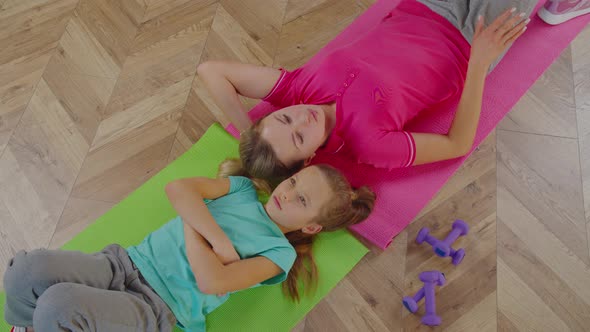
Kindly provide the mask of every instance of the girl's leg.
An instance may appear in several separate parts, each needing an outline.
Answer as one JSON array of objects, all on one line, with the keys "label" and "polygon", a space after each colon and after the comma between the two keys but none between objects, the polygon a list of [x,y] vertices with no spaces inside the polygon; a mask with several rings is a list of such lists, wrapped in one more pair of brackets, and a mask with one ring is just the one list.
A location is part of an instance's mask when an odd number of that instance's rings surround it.
[{"label": "girl's leg", "polygon": [[[484,16],[484,22],[488,25],[494,21],[497,17],[505,11],[514,7],[517,9],[516,13],[524,12],[526,14],[525,18],[530,16],[539,0],[417,0],[430,8],[430,9],[449,20],[463,35],[470,44],[472,42],[478,15]],[[503,57],[504,53],[490,68],[490,72]]]},{"label": "girl's leg", "polygon": [[[111,331],[124,332],[153,332],[160,331],[157,318],[149,304],[137,297],[125,292],[100,289],[74,283],[59,283],[50,287],[38,298],[36,310],[34,312],[33,325],[35,330],[46,332],[91,332]],[[171,327],[162,332],[171,331]]]},{"label": "girl's leg", "polygon": [[104,254],[100,253],[90,255],[79,252],[38,249],[29,252],[19,251],[9,263],[4,278],[4,288],[6,292],[5,319],[10,324],[23,327],[32,326],[33,322],[33,314],[38,299],[49,287],[62,282],[72,282],[84,284],[97,288],[108,289],[113,281],[113,273],[109,259]]}]

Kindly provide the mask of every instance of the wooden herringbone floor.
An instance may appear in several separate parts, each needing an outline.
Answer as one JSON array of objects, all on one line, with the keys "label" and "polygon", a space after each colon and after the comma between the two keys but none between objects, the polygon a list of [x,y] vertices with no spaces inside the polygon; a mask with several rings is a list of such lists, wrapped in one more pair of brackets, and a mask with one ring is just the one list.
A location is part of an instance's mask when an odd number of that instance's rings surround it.
[{"label": "wooden herringbone floor", "polygon": [[[0,274],[9,258],[18,250],[39,247],[57,248],[190,147],[213,121],[228,122],[211,100],[195,72],[198,64],[208,59],[231,59],[277,67],[297,68],[366,9],[374,0],[0,0],[0,239]],[[590,324],[590,261],[588,224],[590,215],[590,27],[580,35],[437,196],[385,252],[374,250],[296,327],[296,331],[421,331],[419,317],[402,310],[401,297],[419,289],[418,273],[430,269],[446,270],[448,284],[437,291],[437,308],[444,321],[438,330],[461,331],[587,331]],[[450,270],[447,262],[432,256],[431,251],[413,244],[417,231],[425,225],[442,238],[455,218],[467,220],[472,228],[470,235],[457,241],[468,252],[464,263]],[[245,100],[251,106],[257,101]]]}]

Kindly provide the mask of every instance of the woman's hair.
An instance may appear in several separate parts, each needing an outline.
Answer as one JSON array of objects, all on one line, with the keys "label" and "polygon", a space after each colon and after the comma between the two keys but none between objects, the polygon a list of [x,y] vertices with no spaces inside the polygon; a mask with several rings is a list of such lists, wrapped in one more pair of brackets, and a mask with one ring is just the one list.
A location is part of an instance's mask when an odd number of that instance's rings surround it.
[{"label": "woman's hair", "polygon": [[[328,183],[333,195],[327,204],[320,209],[320,213],[309,223],[316,223],[322,226],[323,231],[333,231],[344,228],[362,221],[368,217],[372,210],[376,199],[375,195],[368,187],[364,186],[357,189],[352,188],[350,184],[343,174],[331,166],[321,164],[313,166],[318,167]],[[312,247],[315,234],[307,234],[298,230],[284,234],[296,251],[297,257],[288,275],[287,279],[283,284],[283,289],[295,302],[300,300],[298,282],[300,278],[306,291],[315,289],[317,282],[317,268],[312,253]],[[218,177],[237,176],[246,176],[252,180],[257,190],[270,194],[272,190],[270,185],[264,180],[251,177],[243,168],[240,159],[227,159],[219,165]]]},{"label": "woman's hair", "polygon": [[271,183],[270,185],[266,180],[253,177],[248,174],[244,169],[240,160],[235,158],[228,158],[222,162],[219,166],[217,176],[218,178],[222,178],[230,176],[245,176],[251,179],[257,191],[260,191],[266,194],[270,194],[272,191]]},{"label": "woman's hair", "polygon": [[[333,231],[347,227],[360,222],[367,218],[372,211],[376,196],[366,185],[357,189],[352,188],[347,179],[335,168],[325,165],[316,165],[325,177],[333,193],[329,203],[322,207],[319,214],[312,222],[321,225],[323,231]],[[300,277],[305,291],[315,290],[317,283],[317,268],[312,253],[312,247],[315,234],[306,234],[299,230],[285,234],[290,243],[294,246],[297,253],[297,257],[288,275],[287,279],[283,284],[283,289],[294,301],[299,301],[299,283]]]},{"label": "woman's hair", "polygon": [[239,148],[239,152],[242,164],[246,172],[254,177],[265,179],[275,183],[279,179],[291,176],[304,167],[304,160],[296,162],[289,168],[279,160],[270,143],[262,138],[260,132],[262,125],[262,118],[241,134]]}]

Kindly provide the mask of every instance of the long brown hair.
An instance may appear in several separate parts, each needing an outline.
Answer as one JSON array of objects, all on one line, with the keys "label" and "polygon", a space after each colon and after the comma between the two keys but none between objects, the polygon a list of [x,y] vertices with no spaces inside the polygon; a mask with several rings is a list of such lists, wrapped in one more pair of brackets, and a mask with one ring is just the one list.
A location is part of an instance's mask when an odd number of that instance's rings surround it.
[{"label": "long brown hair", "polygon": [[[333,193],[333,197],[328,204],[321,209],[319,215],[311,222],[321,225],[323,231],[333,231],[347,227],[360,222],[367,218],[372,211],[376,197],[374,193],[366,186],[354,189],[343,175],[337,170],[330,166],[324,165],[316,165],[326,178]],[[317,285],[317,268],[313,256],[312,250],[315,234],[306,234],[299,230],[285,234],[287,238],[296,251],[297,257],[288,275],[287,279],[283,284],[283,291],[296,301],[300,300],[299,281],[303,284],[304,292],[314,291]]]},{"label": "long brown hair", "polygon": [[228,158],[222,162],[219,166],[217,176],[218,178],[222,177],[235,176],[242,176],[250,178],[254,185],[257,190],[266,194],[271,194],[272,190],[271,184],[267,181],[263,179],[253,177],[243,168],[242,163],[239,159],[233,158]]},{"label": "long brown hair", "polygon": [[275,184],[277,184],[284,178],[292,175],[303,168],[304,164],[304,160],[296,162],[289,167],[281,163],[269,142],[262,138],[260,133],[262,125],[262,118],[248,129],[241,133],[240,139],[239,150],[240,157],[244,170],[253,177],[265,179]]}]

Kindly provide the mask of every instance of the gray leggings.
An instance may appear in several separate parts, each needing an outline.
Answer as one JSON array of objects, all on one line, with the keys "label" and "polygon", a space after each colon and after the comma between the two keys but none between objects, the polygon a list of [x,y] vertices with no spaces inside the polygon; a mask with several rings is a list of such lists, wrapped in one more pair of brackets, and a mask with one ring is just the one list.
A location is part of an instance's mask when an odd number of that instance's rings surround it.
[{"label": "gray leggings", "polygon": [[[478,15],[483,15],[486,26],[493,22],[498,16],[508,9],[513,7],[517,8],[516,13],[525,12],[529,17],[539,0],[417,0],[424,4],[432,10],[445,18],[461,31],[466,40],[471,43],[473,38]],[[490,71],[495,67],[505,54],[505,53],[491,66]]]},{"label": "gray leggings", "polygon": [[87,254],[73,251],[45,250],[21,251],[10,261],[4,277],[4,286],[6,293],[5,320],[10,324],[17,326],[33,326],[36,332],[94,331],[115,332],[140,332],[171,331],[176,322],[174,315],[163,301],[149,286],[132,263],[125,249],[117,245],[110,245],[97,254]]}]

